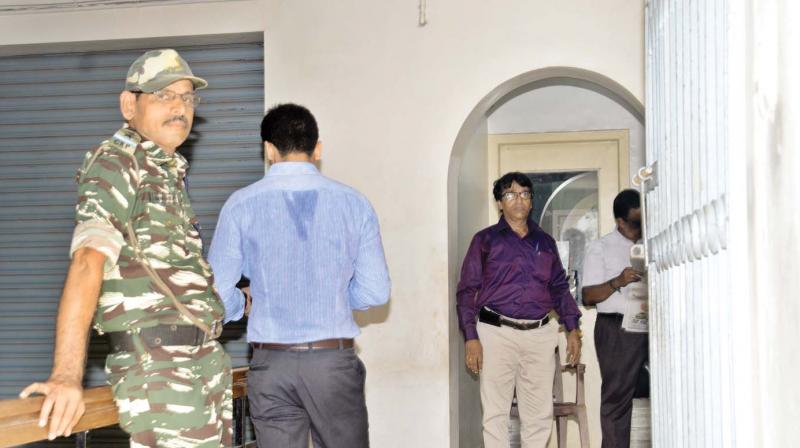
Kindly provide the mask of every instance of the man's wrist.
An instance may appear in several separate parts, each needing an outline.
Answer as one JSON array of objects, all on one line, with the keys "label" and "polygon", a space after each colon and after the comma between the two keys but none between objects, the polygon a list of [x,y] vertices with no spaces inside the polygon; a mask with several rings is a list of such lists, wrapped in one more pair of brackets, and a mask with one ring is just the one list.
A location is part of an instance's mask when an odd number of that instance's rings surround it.
[{"label": "man's wrist", "polygon": [[82,387],[82,378],[75,375],[63,374],[56,374],[51,375],[48,380],[49,382],[63,384],[68,384],[73,385],[78,387]]},{"label": "man's wrist", "polygon": [[608,283],[612,290],[613,290],[618,293],[620,292],[621,288],[620,286],[615,285],[614,281],[618,278],[615,277],[611,279],[610,279]]}]

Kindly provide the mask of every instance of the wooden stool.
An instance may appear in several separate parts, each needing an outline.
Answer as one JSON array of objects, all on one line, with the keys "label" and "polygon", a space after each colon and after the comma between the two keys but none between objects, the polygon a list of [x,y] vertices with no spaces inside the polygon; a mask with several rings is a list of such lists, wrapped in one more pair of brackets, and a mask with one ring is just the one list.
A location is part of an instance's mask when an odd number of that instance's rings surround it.
[{"label": "wooden stool", "polygon": [[[567,420],[571,415],[577,419],[580,434],[581,448],[589,448],[588,420],[585,402],[584,375],[586,366],[583,364],[578,364],[574,366],[562,365],[557,347],[554,354],[555,360],[554,385],[553,389],[554,401],[554,410],[553,414],[556,421],[558,448],[566,448],[566,438]],[[562,373],[566,371],[574,371],[576,376],[576,389],[574,402],[564,402],[563,389]]]}]

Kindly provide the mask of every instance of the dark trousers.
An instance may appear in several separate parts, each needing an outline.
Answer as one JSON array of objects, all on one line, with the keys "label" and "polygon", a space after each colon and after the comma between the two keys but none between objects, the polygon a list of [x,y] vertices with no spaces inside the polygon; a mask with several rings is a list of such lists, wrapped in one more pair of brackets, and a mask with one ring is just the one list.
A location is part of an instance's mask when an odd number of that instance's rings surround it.
[{"label": "dark trousers", "polygon": [[640,372],[648,358],[648,333],[628,333],[621,328],[622,314],[598,314],[594,334],[596,350],[602,379],[600,412],[602,435],[602,448],[628,448],[630,444],[632,402]]},{"label": "dark trousers", "polygon": [[365,448],[369,446],[367,412],[364,393],[364,385],[366,372],[363,363],[351,349],[321,349],[305,351],[295,351],[254,349],[248,377],[248,397],[252,422],[255,429],[258,448],[308,448],[309,432],[315,448]]}]

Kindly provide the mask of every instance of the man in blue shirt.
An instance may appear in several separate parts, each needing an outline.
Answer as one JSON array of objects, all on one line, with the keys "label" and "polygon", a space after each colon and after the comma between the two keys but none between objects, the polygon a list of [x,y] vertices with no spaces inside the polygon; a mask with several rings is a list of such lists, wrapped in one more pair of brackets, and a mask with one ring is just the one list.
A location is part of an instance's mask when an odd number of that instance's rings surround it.
[{"label": "man in blue shirt", "polygon": [[389,299],[390,283],[376,215],[367,199],[354,189],[322,176],[313,163],[319,159],[321,151],[316,120],[305,107],[285,103],[269,110],[261,123],[261,135],[271,167],[264,179],[234,193],[223,206],[209,254],[219,292],[226,309],[225,321],[242,319],[250,300],[236,286],[242,274],[249,278],[252,300],[247,333],[253,352],[248,380],[248,396],[251,414],[259,447],[307,448],[309,431],[315,446],[334,448],[368,448],[368,426],[364,390],[365,368],[353,349],[353,340],[360,332],[351,312],[385,304]]}]

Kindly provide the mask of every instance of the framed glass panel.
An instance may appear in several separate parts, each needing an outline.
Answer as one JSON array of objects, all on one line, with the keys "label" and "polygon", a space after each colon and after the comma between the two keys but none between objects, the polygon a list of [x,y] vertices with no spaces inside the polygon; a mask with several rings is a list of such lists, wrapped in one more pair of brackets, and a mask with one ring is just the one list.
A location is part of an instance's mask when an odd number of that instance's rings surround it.
[{"label": "framed glass panel", "polygon": [[584,254],[588,243],[599,237],[598,200],[598,175],[596,171],[574,172],[526,173],[533,183],[534,197],[532,217],[542,228],[556,240],[563,265],[567,272],[573,296],[581,303],[580,292],[580,281]]}]

